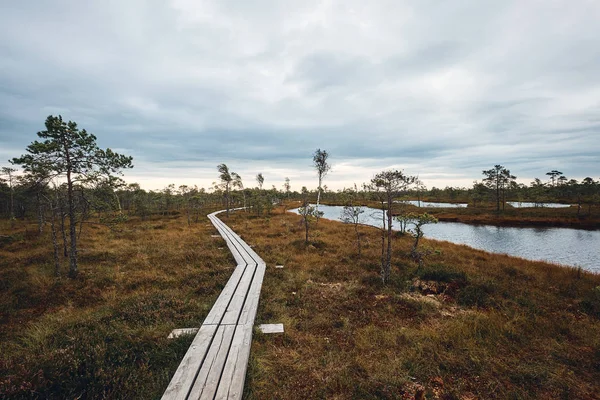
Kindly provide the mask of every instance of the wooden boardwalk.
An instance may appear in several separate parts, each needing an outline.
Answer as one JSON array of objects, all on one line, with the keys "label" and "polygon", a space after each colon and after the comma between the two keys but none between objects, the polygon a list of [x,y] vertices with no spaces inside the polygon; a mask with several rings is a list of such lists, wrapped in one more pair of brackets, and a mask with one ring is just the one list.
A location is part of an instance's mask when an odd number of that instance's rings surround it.
[{"label": "wooden boardwalk", "polygon": [[200,328],[162,397],[163,400],[184,399],[241,399],[249,356],[254,322],[258,306],[260,292],[266,267],[264,262],[243,240],[217,217],[218,211],[207,216],[226,242],[237,263],[235,270]]}]

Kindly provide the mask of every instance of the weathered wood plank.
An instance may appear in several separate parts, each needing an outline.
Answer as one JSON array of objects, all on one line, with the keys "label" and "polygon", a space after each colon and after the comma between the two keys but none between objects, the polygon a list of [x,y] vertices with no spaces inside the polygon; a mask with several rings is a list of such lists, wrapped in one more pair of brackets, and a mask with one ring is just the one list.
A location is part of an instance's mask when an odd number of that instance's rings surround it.
[{"label": "weathered wood plank", "polygon": [[221,324],[233,325],[237,324],[250,288],[252,284],[256,268],[256,264],[247,266],[242,277],[239,282],[238,288],[233,295],[222,320]]},{"label": "weathered wood plank", "polygon": [[246,301],[242,309],[239,320],[238,324],[248,324],[252,325],[254,321],[257,312],[260,294],[263,278],[265,273],[266,267],[264,263],[259,263],[256,268],[256,272],[250,288],[248,294]]},{"label": "weathered wood plank", "polygon": [[223,399],[238,400],[242,398],[244,384],[252,340],[252,325],[237,325],[223,373],[222,372],[221,382],[216,393],[215,399]]},{"label": "weathered wood plank", "polygon": [[213,399],[217,390],[222,371],[223,371],[236,326],[219,326],[216,333],[212,344],[191,390],[189,394],[189,399]]},{"label": "weathered wood plank", "polygon": [[284,327],[282,323],[277,323],[279,324],[262,324],[258,327],[261,332],[267,334],[280,333],[284,333]]},{"label": "weathered wood plank", "polygon": [[232,231],[232,235],[235,239],[239,245],[240,251],[245,253],[252,258],[252,260],[256,262],[262,259],[260,257],[239,235]]},{"label": "weathered wood plank", "polygon": [[207,216],[224,240],[238,264],[205,320],[163,396],[163,400],[180,399],[241,399],[251,344],[253,326],[266,267],[264,261],[234,232],[213,213]]},{"label": "weathered wood plank", "polygon": [[240,280],[248,267],[245,265],[238,265],[232,274],[204,321],[203,324],[219,324],[221,321],[238,286]]},{"label": "weathered wood plank", "polygon": [[212,338],[217,330],[217,326],[212,325],[202,326],[196,335],[190,347],[184,356],[180,364],[161,399],[164,400],[173,400],[186,399],[194,381],[196,374],[200,367],[211,343]]},{"label": "weathered wood plank", "polygon": [[199,328],[182,328],[178,329],[173,329],[167,337],[168,339],[172,339],[187,335],[196,335],[199,330]]},{"label": "weathered wood plank", "polygon": [[241,239],[226,225],[216,217],[212,216],[211,220],[219,231],[224,239],[226,240],[227,245],[232,253],[238,264],[245,263],[253,262],[255,260],[251,257],[250,257],[240,244]]}]

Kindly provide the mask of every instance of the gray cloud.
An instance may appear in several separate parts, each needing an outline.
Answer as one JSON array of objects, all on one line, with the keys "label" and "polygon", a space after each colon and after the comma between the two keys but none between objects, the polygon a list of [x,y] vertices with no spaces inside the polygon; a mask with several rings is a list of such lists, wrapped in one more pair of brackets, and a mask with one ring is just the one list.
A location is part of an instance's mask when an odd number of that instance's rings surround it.
[{"label": "gray cloud", "polygon": [[529,2],[449,2],[345,1],[321,2],[156,0],[119,2],[27,1],[3,3],[0,28],[0,160],[20,155],[33,139],[48,114],[61,114],[97,135],[100,145],[134,155],[136,168],[127,175],[153,189],[170,181],[207,186],[216,178],[215,165],[225,161],[252,185],[255,173],[261,172],[278,187],[288,175],[293,185],[315,187],[310,154],[319,147],[330,151],[334,166],[327,183],[334,188],[364,182],[383,167],[405,168],[408,173],[419,174],[429,186],[468,185],[493,164],[502,163],[525,182],[555,167],[574,178],[600,175],[598,168],[600,157],[600,27],[600,6],[592,2],[556,2],[551,6]]}]

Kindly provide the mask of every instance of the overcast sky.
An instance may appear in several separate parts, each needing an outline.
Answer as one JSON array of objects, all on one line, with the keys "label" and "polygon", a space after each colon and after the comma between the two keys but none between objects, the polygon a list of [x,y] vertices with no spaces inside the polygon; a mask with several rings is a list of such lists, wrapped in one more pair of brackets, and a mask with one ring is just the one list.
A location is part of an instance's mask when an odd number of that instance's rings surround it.
[{"label": "overcast sky", "polygon": [[127,171],[124,179],[154,190],[172,183],[208,187],[217,177],[216,165],[223,162],[243,177],[246,186],[256,186],[254,176],[262,171],[266,186],[282,187],[285,176],[291,179],[292,189],[318,186],[311,155],[318,148],[329,150],[332,169],[324,184],[334,189],[364,182],[383,169],[396,168],[420,177],[427,186],[469,186],[494,164],[503,164],[525,184],[555,168],[570,178],[600,177],[600,2],[595,0],[545,1],[385,1],[141,0],[0,0],[0,166],[8,166],[8,159],[23,154],[48,115],[61,115],[98,136],[98,144],[134,157],[134,169]]}]

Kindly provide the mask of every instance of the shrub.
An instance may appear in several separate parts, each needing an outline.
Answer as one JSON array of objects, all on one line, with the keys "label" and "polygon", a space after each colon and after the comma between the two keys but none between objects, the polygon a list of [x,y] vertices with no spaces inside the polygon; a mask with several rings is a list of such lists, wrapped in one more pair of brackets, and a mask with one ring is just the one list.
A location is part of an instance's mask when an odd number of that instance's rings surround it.
[{"label": "shrub", "polygon": [[587,293],[581,303],[582,310],[590,315],[600,318],[600,286],[597,286]]},{"label": "shrub", "polygon": [[461,305],[465,306],[480,307],[485,307],[491,304],[490,297],[495,291],[495,286],[490,283],[478,283],[476,284],[472,284],[467,286],[460,291],[457,297],[457,302]]},{"label": "shrub", "polygon": [[419,278],[423,280],[429,280],[441,282],[447,282],[447,283],[456,281],[467,282],[467,275],[463,272],[459,272],[440,264],[438,264],[422,269],[416,273]]}]

